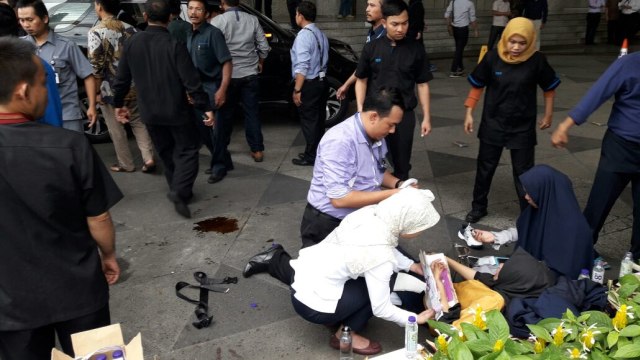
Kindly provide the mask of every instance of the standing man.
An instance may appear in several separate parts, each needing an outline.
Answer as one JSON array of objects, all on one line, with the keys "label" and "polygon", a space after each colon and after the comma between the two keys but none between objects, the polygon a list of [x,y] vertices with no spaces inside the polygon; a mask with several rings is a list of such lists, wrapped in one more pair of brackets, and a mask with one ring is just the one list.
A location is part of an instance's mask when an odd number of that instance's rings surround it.
[{"label": "standing man", "polygon": [[168,26],[168,30],[172,37],[182,43],[186,43],[188,35],[191,33],[192,25],[187,22],[180,17],[181,11],[181,0],[169,0],[169,5],[171,14],[170,21]]},{"label": "standing man", "polygon": [[[370,29],[369,29],[365,43],[368,43],[373,40],[386,36],[386,30],[383,22],[382,7],[384,3],[384,0],[367,0],[367,5],[365,13],[367,22],[372,25]],[[336,97],[340,100],[345,99],[350,87],[355,84],[357,79],[354,72],[337,91]]]},{"label": "standing man", "polygon": [[187,96],[189,96],[195,108],[204,112],[206,116],[202,121],[209,126],[214,126],[214,117],[208,96],[203,90],[198,73],[194,67],[186,47],[171,37],[167,28],[170,16],[169,6],[165,0],[146,0],[144,17],[148,25],[146,30],[135,34],[125,43],[114,87],[114,103],[118,120],[124,123],[129,122],[130,112],[125,105],[125,97],[130,89],[132,82],[135,82],[138,93],[140,115],[147,128],[156,149],[163,162],[165,175],[170,190],[167,196],[174,204],[175,210],[184,217],[191,218],[191,213],[186,203],[193,197],[192,188],[198,171],[199,143],[198,131],[193,121],[194,113]]},{"label": "standing man", "polygon": [[220,141],[225,158],[231,159],[227,149],[229,144],[233,125],[233,114],[236,106],[241,102],[244,114],[246,140],[250,148],[251,156],[255,162],[263,162],[264,145],[259,116],[259,87],[258,74],[262,72],[263,63],[268,54],[270,49],[263,30],[257,18],[239,9],[239,0],[222,0],[222,6],[224,13],[213,18],[211,23],[222,31],[232,57],[233,64],[232,79],[227,94],[227,100],[226,105],[219,109],[217,129],[220,133]]},{"label": "standing man", "polygon": [[633,254],[634,260],[640,259],[640,125],[638,121],[640,114],[640,53],[632,53],[615,61],[594,84],[578,104],[569,112],[568,116],[553,133],[551,139],[553,145],[558,148],[564,148],[568,142],[568,130],[574,125],[582,125],[592,113],[611,97],[615,98],[607,124],[608,128],[602,142],[600,159],[588,200],[584,210],[584,215],[593,231],[593,240],[595,244],[605,221],[616,201],[627,185],[631,182],[633,203],[633,224],[630,250]]},{"label": "standing man", "polygon": [[[129,145],[127,132],[123,124],[117,121],[113,104],[113,86],[124,42],[135,33],[135,29],[130,25],[116,19],[114,15],[118,10],[120,6],[119,0],[95,0],[95,10],[100,20],[98,24],[89,30],[88,37],[88,56],[94,70],[94,75],[100,84],[100,98],[99,105],[102,111],[115,151],[118,162],[110,167],[111,172],[135,172],[135,166]],[[142,171],[146,173],[155,171],[155,165],[152,142],[146,128],[139,115],[135,89],[133,87],[126,99],[126,105],[130,112],[129,124],[134,135],[143,160]]]},{"label": "standing man", "polygon": [[328,130],[322,139],[319,146],[310,187],[307,198],[308,202],[304,212],[300,228],[303,248],[320,242],[337,227],[345,216],[359,208],[377,203],[396,193],[403,182],[388,171],[385,159],[387,149],[384,138],[395,131],[403,116],[404,101],[399,91],[392,88],[381,88],[366,95],[363,110]]},{"label": "standing man", "polygon": [[497,40],[500,39],[508,21],[511,16],[511,7],[510,0],[494,0],[492,7],[493,22],[491,27],[490,34],[488,42],[488,49],[492,50]]},{"label": "standing man", "polygon": [[[223,106],[226,100],[226,93],[231,80],[232,68],[231,56],[223,35],[219,29],[208,23],[206,19],[209,15],[206,0],[189,0],[188,5],[188,14],[192,28],[187,39],[187,47],[194,65],[198,70],[203,87],[209,98],[209,102],[213,108],[218,109]],[[222,151],[227,148],[220,145],[222,141],[218,139],[220,132],[202,122],[203,112],[196,110],[195,122],[199,130],[202,141],[211,153],[211,159],[209,167],[205,172],[210,174],[207,181],[212,184],[221,181],[226,175],[228,170],[234,169],[229,153]]]},{"label": "standing man", "polygon": [[588,0],[588,11],[586,20],[586,24],[585,45],[591,45],[595,44],[594,40],[599,23],[600,23],[601,15],[605,10],[605,0]]},{"label": "standing man", "polygon": [[623,39],[625,38],[631,41],[635,35],[640,25],[640,0],[621,0],[618,5],[621,13],[620,20],[623,35]]},{"label": "standing man", "polygon": [[536,50],[540,50],[541,32],[545,25],[547,21],[548,9],[548,5],[547,0],[524,0],[522,16],[527,18],[533,21],[536,32]]},{"label": "standing man", "polygon": [[[414,131],[416,123],[414,110],[419,100],[422,108],[423,116],[421,124],[421,135],[426,136],[431,132],[429,89],[428,83],[433,77],[429,69],[429,61],[423,45],[413,39],[405,39],[408,27],[408,6],[401,0],[386,0],[383,9],[384,22],[386,29],[386,35],[379,39],[367,43],[363,49],[356,72],[356,96],[358,111],[362,111],[366,95],[382,86],[396,86],[401,93],[404,100],[404,107],[403,120],[394,133],[387,138],[387,142],[394,170],[393,175],[402,180],[407,180],[409,176]],[[418,98],[415,97],[417,87]]]},{"label": "standing man", "polygon": [[36,46],[36,54],[42,58],[54,68],[56,80],[61,98],[64,128],[80,132],[84,132],[82,112],[79,105],[80,101],[78,95],[77,78],[83,79],[88,102],[87,115],[91,128],[97,119],[96,106],[96,85],[91,64],[72,40],[58,35],[49,28],[49,15],[46,7],[41,0],[20,0],[17,5],[19,22],[28,35],[22,38]]},{"label": "standing man", "polygon": [[298,7],[296,15],[296,22],[301,28],[297,35],[291,50],[292,74],[294,79],[293,100],[298,109],[302,131],[306,141],[305,151],[296,158],[292,159],[293,164],[301,166],[312,166],[315,161],[317,148],[324,131],[324,123],[326,115],[325,109],[328,96],[328,85],[325,78],[327,69],[329,44],[326,35],[315,25],[316,13],[316,5],[309,1],[302,1]]},{"label": "standing man", "polygon": [[108,210],[122,198],[122,194],[84,135],[35,122],[44,113],[47,101],[46,77],[44,68],[32,44],[12,37],[1,37],[0,42],[0,147],[0,216],[0,263],[3,269],[0,273],[0,357],[5,360],[34,360],[49,359],[57,336],[64,352],[73,357],[71,334],[110,324],[108,285],[116,283],[120,273],[115,252],[115,230]]},{"label": "standing man", "polygon": [[450,78],[455,78],[464,76],[464,65],[463,61],[464,49],[468,43],[469,33],[469,25],[473,28],[475,37],[478,37],[478,32],[476,20],[475,7],[473,3],[469,0],[452,0],[446,9],[444,16],[448,25],[451,27],[455,43],[455,51],[453,60],[451,66]]}]

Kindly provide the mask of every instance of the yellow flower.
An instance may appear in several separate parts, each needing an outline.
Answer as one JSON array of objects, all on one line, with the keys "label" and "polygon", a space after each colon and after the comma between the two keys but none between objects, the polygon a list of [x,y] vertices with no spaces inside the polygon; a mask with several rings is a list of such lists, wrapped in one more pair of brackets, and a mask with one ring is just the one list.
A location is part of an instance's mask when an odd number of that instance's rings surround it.
[{"label": "yellow flower", "polygon": [[564,326],[564,322],[562,322],[550,333],[553,337],[553,344],[557,346],[559,346],[563,344],[565,335],[572,333],[570,329],[565,329]]},{"label": "yellow flower", "polygon": [[617,312],[612,322],[615,330],[619,331],[627,326],[628,318],[633,319],[632,307],[623,304]]},{"label": "yellow flower", "polygon": [[536,339],[535,343],[534,344],[534,352],[537,354],[539,354],[543,352],[546,347],[546,341],[543,339]]},{"label": "yellow flower", "polygon": [[588,358],[586,354],[580,352],[580,350],[576,348],[572,348],[574,349],[567,349],[569,356],[570,359],[586,359]]},{"label": "yellow flower", "polygon": [[493,352],[501,352],[504,347],[504,342],[500,339],[498,339],[495,343],[493,347]]},{"label": "yellow flower", "polygon": [[470,307],[469,312],[474,315],[473,322],[472,320],[472,325],[473,325],[482,330],[486,330],[487,328],[486,322],[486,318],[485,314],[480,305],[477,305],[476,308],[471,308]]},{"label": "yellow flower", "polygon": [[595,343],[595,335],[597,335],[601,333],[601,332],[597,330],[593,330],[594,327],[595,329],[596,324],[592,324],[589,328],[585,329],[581,335],[580,340],[583,346],[583,350],[586,351],[590,351],[593,346]]},{"label": "yellow flower", "polygon": [[444,355],[448,355],[448,342],[445,336],[445,335],[442,334],[437,337],[436,342],[436,346],[438,350],[439,351]]}]

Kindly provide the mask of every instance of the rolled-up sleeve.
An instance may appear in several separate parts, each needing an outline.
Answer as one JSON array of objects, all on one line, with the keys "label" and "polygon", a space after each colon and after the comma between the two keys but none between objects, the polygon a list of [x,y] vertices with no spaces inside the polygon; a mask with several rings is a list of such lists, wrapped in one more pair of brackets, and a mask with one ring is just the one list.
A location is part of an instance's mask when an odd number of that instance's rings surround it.
[{"label": "rolled-up sleeve", "polygon": [[310,39],[308,37],[309,35],[314,36],[311,34],[306,34],[310,31],[302,31],[298,35],[299,39],[295,40],[292,50],[295,54],[293,58],[294,62],[292,65],[294,70],[294,74],[300,74],[306,77],[309,70],[311,66],[311,55],[309,43]]}]

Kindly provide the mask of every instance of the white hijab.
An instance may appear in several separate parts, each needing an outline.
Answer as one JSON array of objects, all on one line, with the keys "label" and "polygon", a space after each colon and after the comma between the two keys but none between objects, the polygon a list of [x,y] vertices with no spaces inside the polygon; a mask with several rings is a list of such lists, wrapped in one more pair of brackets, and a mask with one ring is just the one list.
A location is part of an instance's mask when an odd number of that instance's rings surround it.
[{"label": "white hijab", "polygon": [[397,262],[393,251],[398,244],[398,237],[402,234],[412,234],[420,232],[435,225],[441,217],[434,208],[432,202],[435,198],[431,191],[411,188],[406,188],[377,204],[364,207],[348,215],[341,223],[322,243],[338,245],[342,250],[347,267],[354,278],[359,276],[368,270],[386,262],[393,262],[397,267]]}]

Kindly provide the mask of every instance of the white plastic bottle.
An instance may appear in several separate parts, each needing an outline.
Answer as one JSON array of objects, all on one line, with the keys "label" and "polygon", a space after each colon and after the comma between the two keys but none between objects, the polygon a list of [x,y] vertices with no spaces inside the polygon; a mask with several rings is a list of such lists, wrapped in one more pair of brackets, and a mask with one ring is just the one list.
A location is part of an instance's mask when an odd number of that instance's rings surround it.
[{"label": "white plastic bottle", "polygon": [[405,351],[407,359],[415,359],[417,354],[418,327],[415,316],[408,316],[408,320],[405,327]]},{"label": "white plastic bottle", "polygon": [[631,274],[633,270],[633,255],[631,252],[627,252],[621,263],[619,277],[623,277],[624,275]]},{"label": "white plastic bottle", "polygon": [[348,326],[344,326],[340,340],[340,360],[353,360],[352,341],[351,330]]},{"label": "white plastic bottle", "polygon": [[596,282],[600,284],[604,284],[604,273],[605,271],[601,260],[598,260],[592,271],[592,281]]}]

